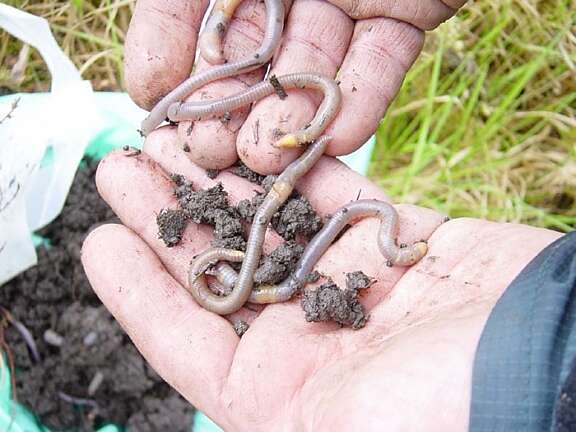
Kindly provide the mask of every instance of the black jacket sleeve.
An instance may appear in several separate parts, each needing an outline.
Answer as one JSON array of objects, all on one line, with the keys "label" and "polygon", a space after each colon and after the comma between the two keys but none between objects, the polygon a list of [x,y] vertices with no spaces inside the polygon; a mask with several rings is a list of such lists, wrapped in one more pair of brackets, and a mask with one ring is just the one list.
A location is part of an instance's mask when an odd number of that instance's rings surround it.
[{"label": "black jacket sleeve", "polygon": [[470,431],[535,431],[576,431],[576,231],[563,236],[545,249],[517,276],[497,303],[491,314],[483,331],[475,357],[470,419]]}]

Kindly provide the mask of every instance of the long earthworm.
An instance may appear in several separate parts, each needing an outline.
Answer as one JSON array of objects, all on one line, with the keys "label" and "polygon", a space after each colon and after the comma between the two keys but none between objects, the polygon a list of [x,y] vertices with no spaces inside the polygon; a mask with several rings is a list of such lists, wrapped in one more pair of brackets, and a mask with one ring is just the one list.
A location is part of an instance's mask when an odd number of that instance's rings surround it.
[{"label": "long earthworm", "polygon": [[259,83],[237,94],[213,101],[207,101],[176,103],[170,106],[167,114],[169,119],[176,122],[186,120],[196,121],[217,116],[237,109],[276,92],[278,84],[285,89],[314,89],[320,91],[324,94],[324,98],[312,121],[300,130],[283,136],[274,145],[278,147],[291,148],[311,142],[318,138],[338,113],[341,103],[341,93],[340,89],[335,81],[317,74],[303,73],[295,73],[286,75],[275,77],[275,84],[268,80]]},{"label": "long earthworm", "polygon": [[[312,143],[300,157],[290,164],[277,178],[254,217],[247,243],[246,253],[222,248],[211,248],[201,254],[194,259],[189,270],[189,290],[196,301],[206,309],[221,315],[226,315],[236,312],[244,305],[251,295],[254,282],[253,277],[260,260],[267,227],[272,217],[291,194],[297,181],[315,164],[322,155],[330,138],[326,136],[322,136]],[[207,267],[219,260],[242,262],[242,266],[233,290],[228,296],[218,296],[209,289],[204,274]]]},{"label": "long earthworm", "polygon": [[[419,261],[427,253],[427,244],[423,241],[417,242],[410,246],[402,247],[397,245],[396,237],[398,230],[398,214],[391,204],[382,201],[366,199],[352,202],[340,208],[329,220],[307,245],[292,274],[281,283],[274,285],[261,285],[253,290],[248,300],[251,303],[261,304],[283,302],[289,300],[297,291],[305,286],[308,275],[312,272],[313,268],[345,226],[358,219],[369,217],[377,217],[381,223],[377,239],[377,244],[381,254],[386,258],[388,265],[409,266]],[[238,276],[234,269],[225,263],[221,263],[211,271],[220,284],[227,288],[235,284]]]},{"label": "long earthworm", "polygon": [[284,26],[284,6],[281,0],[265,0],[267,15],[265,33],[261,46],[254,54],[245,59],[232,63],[214,66],[202,72],[189,77],[159,101],[144,120],[141,125],[141,132],[145,137],[166,119],[168,108],[173,104],[182,100],[201,87],[211,82],[236,75],[252,71],[266,64],[272,57],[280,41]]},{"label": "long earthworm", "polygon": [[225,63],[223,48],[223,38],[227,30],[232,17],[237,7],[244,0],[217,0],[207,21],[205,27],[198,40],[198,48],[202,57],[211,64],[220,64]]}]

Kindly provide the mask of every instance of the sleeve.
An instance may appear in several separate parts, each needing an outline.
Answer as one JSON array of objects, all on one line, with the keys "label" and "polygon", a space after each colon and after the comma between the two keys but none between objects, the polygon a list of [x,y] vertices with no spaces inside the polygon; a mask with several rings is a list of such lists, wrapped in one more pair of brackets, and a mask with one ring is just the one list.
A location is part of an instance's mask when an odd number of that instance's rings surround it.
[{"label": "sleeve", "polygon": [[562,237],[546,248],[516,277],[499,300],[488,318],[476,351],[472,381],[472,391],[469,430],[473,432],[495,431],[522,431],[531,432],[576,430],[575,400],[576,380],[575,360],[576,347],[576,231]]}]

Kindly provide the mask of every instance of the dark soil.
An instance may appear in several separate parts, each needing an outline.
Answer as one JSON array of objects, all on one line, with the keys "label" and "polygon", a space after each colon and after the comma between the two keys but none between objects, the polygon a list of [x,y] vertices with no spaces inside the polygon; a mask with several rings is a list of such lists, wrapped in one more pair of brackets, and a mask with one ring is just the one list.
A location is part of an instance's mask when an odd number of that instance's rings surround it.
[{"label": "dark soil", "polygon": [[[205,224],[214,227],[212,246],[245,251],[247,235],[243,224],[252,221],[254,214],[264,197],[263,193],[258,195],[252,201],[244,200],[236,207],[229,204],[228,195],[220,183],[213,187],[205,190],[194,190],[192,183],[183,176],[174,173],[171,177],[174,183],[174,194],[178,200],[179,209],[163,209],[157,217],[159,236],[168,248],[177,245],[181,240],[184,229],[189,221],[199,224]],[[307,200],[299,195],[289,200],[273,218],[272,225],[287,241],[276,249],[270,256],[264,256],[255,275],[255,285],[280,282],[292,272],[303,251],[304,247],[294,241],[297,234],[312,235],[321,227],[321,221]],[[242,175],[252,180],[257,180],[267,188],[271,187],[270,177],[259,176],[245,167],[238,167]]]},{"label": "dark soil", "polygon": [[[214,230],[213,246],[220,246],[244,251],[246,247],[245,223],[251,223],[265,196],[264,192],[255,195],[252,200],[243,200],[235,207],[229,204],[228,195],[220,183],[210,189],[194,191],[192,184],[183,175],[173,174],[174,194],[178,200],[180,208],[176,210],[163,210],[158,217],[159,236],[169,248],[180,241],[187,221],[213,226]],[[271,225],[286,241],[267,256],[263,256],[254,277],[255,286],[280,282],[291,274],[304,250],[304,246],[295,241],[304,238],[309,239],[321,229],[323,223],[306,198],[295,192],[272,218]],[[304,290],[301,301],[307,322],[331,321],[357,329],[364,327],[368,318],[358,297],[358,290],[370,287],[375,281],[361,272],[347,273],[347,287],[343,290],[330,281],[313,290]],[[234,169],[234,173],[262,186],[268,193],[277,176],[262,176],[249,170],[246,166],[241,164]],[[236,322],[234,328],[240,337],[247,329],[243,322]],[[309,282],[318,280],[320,276],[316,271],[309,276]]]},{"label": "dark soil", "polygon": [[180,242],[184,230],[189,221],[199,224],[206,224],[214,227],[214,237],[213,246],[224,247],[239,250],[245,250],[246,242],[240,216],[237,210],[229,204],[228,195],[220,183],[210,189],[194,191],[191,182],[181,175],[175,174],[171,177],[175,185],[174,194],[178,200],[180,208],[175,210],[162,210],[157,218],[157,222],[159,230],[159,236],[169,248]]},{"label": "dark soil", "polygon": [[367,289],[376,282],[376,280],[366,275],[361,271],[357,271],[346,274],[346,288],[352,290]]},{"label": "dark soil", "polygon": [[[87,167],[78,172],[61,216],[40,233],[50,241],[51,248],[38,248],[39,263],[0,288],[0,305],[30,331],[37,346],[41,361],[36,363],[21,335],[4,314],[4,336],[14,357],[17,400],[39,416],[41,422],[56,431],[91,431],[108,422],[130,426],[132,431],[190,431],[194,409],[150,368],[120,327],[94,294],[84,274],[80,261],[80,251],[83,239],[92,228],[101,223],[115,220],[114,214],[100,198],[93,183],[97,162],[87,161]],[[177,220],[176,215],[163,216]],[[178,234],[172,233],[173,242]]]},{"label": "dark soil", "polygon": [[340,289],[334,282],[330,280],[317,288],[309,289],[305,289],[301,298],[301,306],[305,313],[305,319],[309,322],[315,322],[330,321],[338,323],[344,326],[349,326],[356,330],[364,327],[368,319],[368,317],[363,306],[359,300],[358,290],[368,288],[375,281],[359,271],[347,274],[346,280],[347,286],[344,290]]},{"label": "dark soil", "polygon": [[263,180],[266,176],[258,174],[247,167],[243,162],[239,161],[237,165],[232,170],[233,174],[240,177],[245,178],[251,182],[257,184],[261,184]]},{"label": "dark soil", "polygon": [[249,326],[247,322],[243,320],[239,320],[234,323],[234,329],[236,333],[239,337],[242,337],[249,328]]},{"label": "dark soil", "polygon": [[254,275],[254,281],[256,285],[267,284],[273,284],[278,283],[287,278],[294,269],[298,261],[304,250],[304,246],[298,244],[293,242],[286,242],[277,247],[271,254],[262,258],[259,267]]},{"label": "dark soil", "polygon": [[[288,241],[296,239],[299,234],[309,239],[322,228],[322,221],[313,208],[307,199],[295,190],[272,218],[271,225],[276,232],[283,238]],[[260,193],[254,196],[251,200],[242,200],[238,205],[238,211],[243,219],[251,223],[256,212],[264,200],[266,194]],[[264,189],[266,193],[268,193],[277,177],[272,175],[263,178],[259,183]],[[249,170],[245,166],[244,171]]]},{"label": "dark soil", "polygon": [[221,170],[213,169],[206,169],[206,174],[208,178],[213,179],[214,179],[219,175],[220,171]]}]

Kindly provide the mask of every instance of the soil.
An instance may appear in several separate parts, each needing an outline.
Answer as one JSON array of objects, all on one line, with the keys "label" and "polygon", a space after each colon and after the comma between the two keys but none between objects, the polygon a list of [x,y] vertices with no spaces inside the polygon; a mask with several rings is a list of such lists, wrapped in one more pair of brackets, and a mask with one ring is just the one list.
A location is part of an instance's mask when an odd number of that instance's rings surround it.
[{"label": "soil", "polygon": [[[209,189],[195,191],[191,182],[181,175],[175,173],[171,177],[174,183],[174,194],[178,200],[180,208],[176,210],[163,210],[159,215],[157,220],[160,237],[169,248],[179,242],[187,221],[214,226],[214,238],[212,245],[246,251],[246,235],[244,225],[252,222],[255,214],[277,177],[259,175],[241,163],[231,171],[235,174],[263,187],[265,193],[258,193],[250,200],[243,200],[236,206],[230,206],[228,199],[228,195],[220,183]],[[295,191],[273,217],[271,223],[274,230],[286,240],[269,255],[262,257],[254,276],[255,286],[280,282],[291,274],[304,250],[304,246],[296,241],[303,238],[309,239],[321,229],[322,221],[306,198]],[[364,327],[368,317],[359,299],[358,291],[370,287],[375,281],[363,273],[359,271],[347,274],[347,288],[342,290],[330,280],[316,289],[303,290],[301,301],[301,305],[305,313],[305,319],[310,322],[331,321],[357,329]],[[244,322],[240,321],[234,324],[235,330],[240,337],[248,329]],[[309,283],[317,280],[321,277],[316,271],[309,275]]]},{"label": "soil", "polygon": [[271,254],[262,258],[259,266],[254,275],[254,281],[256,285],[269,284],[273,284],[278,283],[287,278],[294,269],[298,261],[304,250],[304,246],[293,242],[286,242],[277,247]]},{"label": "soil", "polygon": [[[63,211],[59,218],[39,233],[50,241],[50,247],[38,248],[38,265],[21,274],[0,288],[0,303],[4,309],[3,323],[4,337],[14,358],[16,387],[16,399],[38,416],[41,422],[55,431],[92,431],[107,423],[130,426],[132,431],[190,431],[194,408],[156,374],[147,364],[121,328],[94,294],[84,274],[80,259],[82,241],[90,230],[99,224],[116,220],[112,211],[100,198],[95,187],[94,176],[97,165],[96,161],[84,160],[86,166],[78,172]],[[30,331],[41,360],[36,362],[23,337],[11,320],[20,322]],[[178,221],[177,215],[163,216]],[[178,235],[172,232],[172,241]]]},{"label": "soil", "polygon": [[234,329],[236,333],[239,337],[242,337],[249,328],[249,324],[245,321],[243,320],[239,320],[234,323]]},{"label": "soil", "polygon": [[301,298],[301,306],[305,313],[305,321],[312,322],[332,321],[345,326],[349,326],[356,330],[363,328],[369,318],[359,300],[359,289],[365,289],[371,286],[375,281],[361,272],[357,271],[346,275],[346,288],[343,290],[330,280],[317,288],[309,289],[305,289]]},{"label": "soil", "polygon": [[244,163],[240,161],[232,170],[235,175],[246,179],[253,183],[261,184],[263,180],[266,176],[258,174],[247,167]]},{"label": "soil", "polygon": [[[270,222],[272,227],[284,240],[289,241],[294,240],[300,235],[307,239],[313,237],[322,227],[322,221],[308,200],[295,190],[286,201],[274,215]],[[238,211],[243,219],[251,223],[256,212],[264,200],[266,194],[262,193],[258,193],[250,200],[242,200],[238,205]],[[264,189],[265,193],[269,192],[277,176],[270,175],[263,178],[258,182]],[[243,173],[249,178],[252,176]],[[249,170],[245,166],[243,170]]]},{"label": "soil", "polygon": [[[257,207],[264,198],[263,194],[256,195],[252,202],[244,200],[237,206],[230,206],[228,195],[221,183],[205,190],[194,190],[192,183],[180,174],[172,174],[171,178],[174,183],[174,192],[179,204],[179,209],[163,209],[157,217],[158,234],[167,247],[173,247],[181,241],[183,232],[189,221],[214,227],[212,246],[245,251],[247,238],[244,225],[252,221]],[[272,225],[287,241],[281,245],[268,256],[263,256],[255,275],[255,285],[279,282],[287,277],[293,270],[304,249],[303,246],[294,241],[298,234],[310,235],[316,232],[321,225],[320,219],[306,199],[301,196],[294,196],[273,217]],[[257,180],[267,188],[272,187],[269,177],[259,176],[244,166],[240,171],[246,178]]]}]

